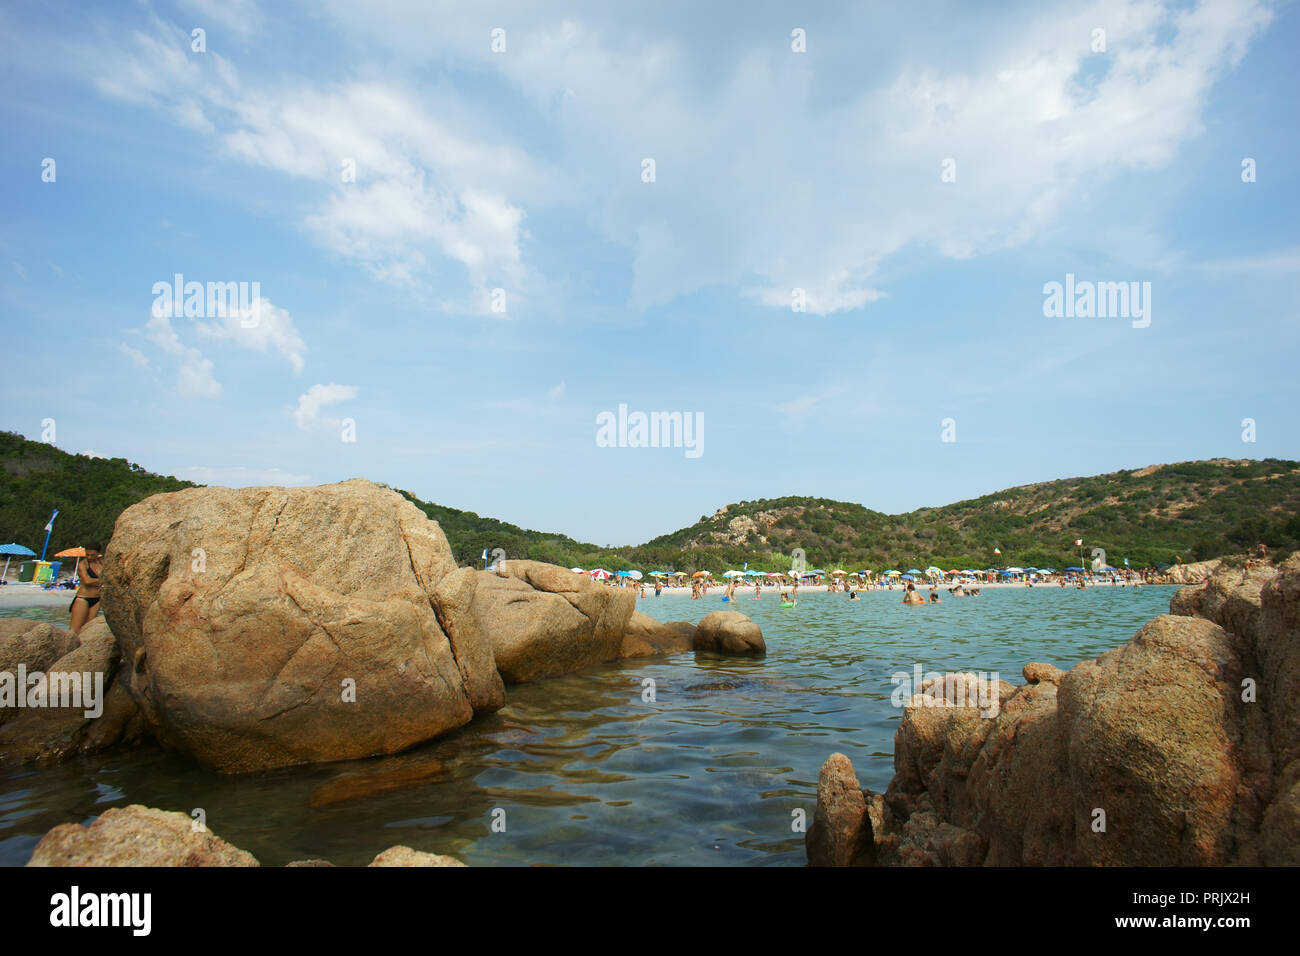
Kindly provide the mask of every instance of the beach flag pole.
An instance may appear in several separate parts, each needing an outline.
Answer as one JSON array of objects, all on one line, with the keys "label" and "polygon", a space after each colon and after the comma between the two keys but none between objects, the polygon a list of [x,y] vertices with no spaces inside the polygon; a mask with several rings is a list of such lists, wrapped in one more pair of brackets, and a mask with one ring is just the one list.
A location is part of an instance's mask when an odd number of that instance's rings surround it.
[{"label": "beach flag pole", "polygon": [[44,529],[46,531],[46,535],[40,559],[43,563],[46,554],[53,525],[58,514],[58,510],[54,509],[50,518]]}]

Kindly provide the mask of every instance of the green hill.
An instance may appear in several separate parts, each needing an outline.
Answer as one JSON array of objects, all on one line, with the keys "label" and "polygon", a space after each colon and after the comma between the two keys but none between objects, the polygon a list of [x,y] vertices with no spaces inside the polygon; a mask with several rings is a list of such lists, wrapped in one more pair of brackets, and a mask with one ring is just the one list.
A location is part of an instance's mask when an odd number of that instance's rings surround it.
[{"label": "green hill", "polygon": [[809,567],[882,570],[888,568],[1027,566],[1059,568],[1080,563],[1075,539],[1083,539],[1085,560],[1091,560],[1093,547],[1105,549],[1107,562],[1119,566],[1126,556],[1133,567],[1209,558],[1250,548],[1261,542],[1282,553],[1300,548],[1300,463],[1280,460],[1241,461],[1219,460],[1168,465],[1020,486],[967,501],[890,516],[851,503],[815,498],[786,498],[742,502],[728,506],[690,526],[623,552],[644,564],[664,563],[681,554],[715,572],[720,564],[737,567],[743,562],[770,571],[789,567],[792,548],[804,548]]},{"label": "green hill", "polygon": [[[1264,544],[1281,553],[1300,548],[1300,462],[1276,460],[1219,460],[1173,464],[1027,485],[944,506],[892,516],[852,503],[803,496],[733,503],[687,527],[634,547],[606,549],[555,533],[539,532],[423,500],[406,491],[399,492],[440,523],[460,564],[479,564],[483,552],[501,548],[509,558],[529,558],[565,566],[720,571],[745,564],[767,570],[789,570],[792,550],[803,548],[809,567],[860,569],[1008,566],[1064,567],[1080,561],[1074,539],[1083,538],[1085,558],[1101,547],[1111,564],[1120,565],[1126,556],[1134,567],[1210,558]],[[194,486],[189,482],[154,474],[123,459],[91,459],[0,431],[0,543],[13,540],[39,550],[43,527],[53,507],[60,511],[49,553],[96,539],[107,541],[118,513],[150,494]]]},{"label": "green hill", "polygon": [[152,473],[121,458],[108,459],[69,454],[49,444],[31,441],[11,432],[0,432],[0,543],[17,542],[40,553],[44,537],[44,527],[54,509],[59,512],[49,544],[47,557],[65,549],[97,541],[107,545],[116,518],[125,508],[153,494],[194,487],[193,483]]}]

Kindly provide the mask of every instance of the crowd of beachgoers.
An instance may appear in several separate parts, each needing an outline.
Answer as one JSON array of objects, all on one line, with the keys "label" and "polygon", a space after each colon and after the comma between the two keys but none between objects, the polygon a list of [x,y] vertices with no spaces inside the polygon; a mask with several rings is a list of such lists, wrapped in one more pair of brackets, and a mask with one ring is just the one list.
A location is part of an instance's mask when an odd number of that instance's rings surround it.
[{"label": "crowd of beachgoers", "polygon": [[1084,589],[1097,586],[1138,587],[1148,584],[1166,583],[1164,574],[1155,571],[1112,568],[1089,570],[1074,567],[1063,571],[1031,569],[949,571],[860,573],[836,572],[787,573],[740,571],[728,571],[718,580],[708,572],[696,572],[689,577],[683,572],[652,572],[649,580],[639,572],[584,571],[574,568],[575,573],[587,574],[611,587],[636,589],[639,597],[688,594],[697,600],[721,591],[725,601],[744,595],[759,599],[766,594],[778,594],[784,602],[796,601],[800,593],[841,593],[854,600],[863,591],[901,591],[906,603],[939,603],[941,590],[954,597],[977,597],[983,588],[1048,587]]}]

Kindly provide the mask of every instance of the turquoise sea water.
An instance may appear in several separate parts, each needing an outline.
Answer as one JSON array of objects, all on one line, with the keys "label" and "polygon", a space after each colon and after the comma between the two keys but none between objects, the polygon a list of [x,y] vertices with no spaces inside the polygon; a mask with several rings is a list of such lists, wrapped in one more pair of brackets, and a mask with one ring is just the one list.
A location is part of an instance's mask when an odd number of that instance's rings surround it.
[{"label": "turquoise sea water", "polygon": [[[757,601],[742,596],[734,606],[762,625],[769,655],[759,660],[678,656],[605,665],[571,675],[509,689],[506,708],[414,751],[395,757],[231,777],[216,775],[151,745],[43,769],[0,773],[0,865],[23,865],[40,836],[58,823],[88,821],[108,807],[135,803],[188,813],[201,807],[211,830],[272,866],[307,857],[360,866],[395,843],[456,856],[472,865],[803,865],[803,835],[792,830],[793,811],[803,808],[811,819],[819,767],[834,750],[850,755],[863,785],[883,791],[892,775],[892,739],[901,713],[891,702],[891,674],[914,669],[987,671],[1018,684],[1023,663],[1042,660],[1065,668],[1127,641],[1144,622],[1167,609],[1173,587],[1082,590],[1050,588],[987,590],[978,598],[945,598],[939,606],[903,607],[899,591],[872,592],[853,602],[842,594],[804,594],[794,609],[781,609],[772,593]],[[698,620],[709,611],[732,608],[716,593],[699,601],[679,596],[638,600],[638,609],[661,620]],[[65,622],[61,608],[7,613]],[[646,679],[654,681],[654,703],[643,701]]]}]

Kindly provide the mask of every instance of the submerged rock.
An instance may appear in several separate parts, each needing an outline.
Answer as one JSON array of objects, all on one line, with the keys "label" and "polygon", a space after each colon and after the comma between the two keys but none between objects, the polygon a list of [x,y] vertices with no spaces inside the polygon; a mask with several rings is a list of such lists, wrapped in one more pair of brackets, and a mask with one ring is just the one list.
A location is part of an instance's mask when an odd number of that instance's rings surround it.
[{"label": "submerged rock", "polygon": [[199,488],[152,496],[121,513],[104,560],[104,614],[121,643],[124,677],[150,731],[166,745],[190,754],[211,769],[232,772],[395,753],[464,724],[476,713],[500,707],[505,693],[471,609],[476,577],[458,570],[441,528],[402,496],[361,479],[310,488]]},{"label": "submerged rock", "polygon": [[258,861],[250,854],[233,846],[206,830],[196,831],[194,820],[182,813],[132,805],[107,810],[88,827],[65,823],[50,830],[36,846],[27,866],[38,867],[73,866],[107,867],[130,866],[259,866]]},{"label": "submerged rock", "polygon": [[[873,836],[877,862],[892,865],[1207,865],[1300,863],[1300,555],[1279,568],[1220,569],[1204,584],[1177,592],[1170,607],[1181,614],[1161,615],[1143,627],[1128,643],[1065,672],[1038,662],[1025,665],[1025,687],[1000,687],[996,714],[971,705],[961,675],[932,682],[909,702],[895,737],[894,771]],[[817,859],[837,858],[823,848],[856,845],[861,833],[861,813],[836,754],[822,771],[841,782],[819,789],[818,820],[837,829],[834,836],[818,832]],[[868,808],[877,796],[867,791],[862,798]],[[815,861],[810,830],[809,859]]]},{"label": "submerged rock", "polygon": [[368,866],[373,867],[466,867],[464,863],[452,857],[417,851],[403,845],[398,845],[379,853]]},{"label": "submerged rock", "polygon": [[767,652],[760,626],[742,613],[734,611],[714,611],[705,616],[695,630],[693,644],[694,650],[724,654],[761,656]]}]

